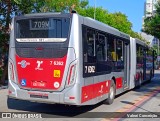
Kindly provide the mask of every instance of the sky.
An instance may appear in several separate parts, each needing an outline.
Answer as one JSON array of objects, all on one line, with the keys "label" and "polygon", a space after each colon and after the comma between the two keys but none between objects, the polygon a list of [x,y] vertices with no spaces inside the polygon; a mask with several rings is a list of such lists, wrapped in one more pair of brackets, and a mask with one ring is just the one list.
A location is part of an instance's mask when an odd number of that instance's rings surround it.
[{"label": "sky", "polygon": [[119,12],[123,13],[124,14],[128,17],[128,19],[132,24],[132,30],[136,32],[141,32],[142,24],[142,18],[144,14],[144,4],[146,0],[89,0],[89,5],[94,6],[95,1],[96,2],[96,6],[99,7],[101,7],[108,10],[110,13]]}]

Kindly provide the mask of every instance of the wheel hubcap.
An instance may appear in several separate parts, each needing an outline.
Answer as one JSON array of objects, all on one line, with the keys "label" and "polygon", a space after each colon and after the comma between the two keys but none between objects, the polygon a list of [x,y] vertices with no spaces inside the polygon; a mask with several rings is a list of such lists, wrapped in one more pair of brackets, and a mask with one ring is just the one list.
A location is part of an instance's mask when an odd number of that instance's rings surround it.
[{"label": "wheel hubcap", "polygon": [[110,99],[113,99],[114,97],[114,88],[112,86],[110,89]]}]

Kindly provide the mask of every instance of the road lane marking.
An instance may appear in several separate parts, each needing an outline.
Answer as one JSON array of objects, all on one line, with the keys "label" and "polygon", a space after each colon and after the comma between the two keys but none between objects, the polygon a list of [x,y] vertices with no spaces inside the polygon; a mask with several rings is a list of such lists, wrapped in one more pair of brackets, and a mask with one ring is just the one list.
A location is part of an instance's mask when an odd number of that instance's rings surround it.
[{"label": "road lane marking", "polygon": [[138,97],[138,98],[131,102],[131,104],[127,104],[121,108],[115,111],[116,112],[123,112],[120,116],[120,113],[117,117],[119,118],[106,118],[101,121],[109,121],[107,120],[112,121],[117,121],[123,117],[126,111],[126,115],[128,111],[129,112],[130,112],[134,110],[142,104],[146,102],[151,99],[151,98],[156,96],[160,91],[160,87],[159,86],[154,89],[148,92],[142,96]]}]

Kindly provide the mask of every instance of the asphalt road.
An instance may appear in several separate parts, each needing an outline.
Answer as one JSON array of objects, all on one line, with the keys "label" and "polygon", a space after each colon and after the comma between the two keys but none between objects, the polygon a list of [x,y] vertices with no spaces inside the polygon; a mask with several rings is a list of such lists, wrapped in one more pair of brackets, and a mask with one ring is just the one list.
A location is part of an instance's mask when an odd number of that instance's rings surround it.
[{"label": "asphalt road", "polygon": [[[90,120],[101,121],[115,120],[134,121],[142,121],[159,120],[159,118],[152,118],[151,120],[151,116],[156,117],[160,117],[160,71],[156,71],[155,77],[152,79],[151,83],[144,84],[140,89],[134,89],[127,92],[121,95],[117,96],[112,105],[108,105],[101,103],[97,104],[93,106],[81,106],[83,107],[69,106],[63,105],[47,104],[37,103],[25,101],[15,100],[12,99],[8,101],[9,107],[7,105],[7,89],[1,89],[0,92],[0,112],[12,112],[12,114],[16,112],[20,114],[23,112],[40,114],[46,117],[51,117],[49,118],[35,119],[33,120],[42,121],[48,121],[52,120],[67,121],[73,120],[73,121],[77,120],[82,121],[80,120],[86,121]],[[9,121],[7,120],[9,119],[5,118],[4,119],[0,118],[0,120],[4,120]],[[16,119],[11,119],[16,121],[18,120]],[[121,112],[119,113],[113,113],[115,112]],[[32,120],[30,119],[24,119],[27,120]],[[16,115],[13,117],[16,118]],[[150,118],[146,118],[149,117],[150,115]]]}]

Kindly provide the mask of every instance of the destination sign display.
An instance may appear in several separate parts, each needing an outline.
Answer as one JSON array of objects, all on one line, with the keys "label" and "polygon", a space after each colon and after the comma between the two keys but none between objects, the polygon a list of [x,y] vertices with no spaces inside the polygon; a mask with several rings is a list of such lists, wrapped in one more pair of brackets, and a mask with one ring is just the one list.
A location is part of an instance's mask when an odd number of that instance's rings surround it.
[{"label": "destination sign display", "polygon": [[31,20],[30,21],[30,30],[43,30],[54,29],[54,23],[53,19],[49,20],[51,19],[33,19]]}]

